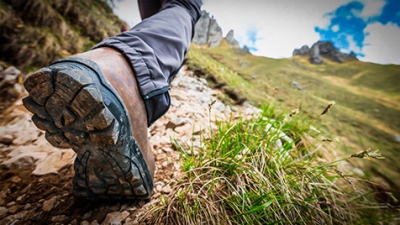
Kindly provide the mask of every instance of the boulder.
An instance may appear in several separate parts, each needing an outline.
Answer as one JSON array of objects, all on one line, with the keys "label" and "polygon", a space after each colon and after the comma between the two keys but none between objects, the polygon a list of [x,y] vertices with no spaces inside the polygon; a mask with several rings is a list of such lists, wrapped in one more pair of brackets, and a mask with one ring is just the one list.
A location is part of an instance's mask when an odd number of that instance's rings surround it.
[{"label": "boulder", "polygon": [[309,53],[310,54],[310,58],[309,59],[311,63],[316,64],[322,64],[323,62],[323,60],[320,54],[320,50],[318,45],[314,44],[311,49]]},{"label": "boulder", "polygon": [[293,52],[293,56],[298,55],[304,56],[308,54],[310,50],[310,49],[307,45],[303,45],[300,49],[295,49]]},{"label": "boulder", "polygon": [[310,56],[309,61],[314,64],[321,64],[325,61],[323,61],[323,57],[339,63],[343,63],[347,61],[353,60],[357,60],[356,53],[352,52],[348,54],[342,52],[338,49],[336,48],[332,42],[328,41],[318,41],[310,48],[306,45],[303,46],[299,49],[295,49],[293,52],[293,56],[299,55],[303,56],[308,55]]}]

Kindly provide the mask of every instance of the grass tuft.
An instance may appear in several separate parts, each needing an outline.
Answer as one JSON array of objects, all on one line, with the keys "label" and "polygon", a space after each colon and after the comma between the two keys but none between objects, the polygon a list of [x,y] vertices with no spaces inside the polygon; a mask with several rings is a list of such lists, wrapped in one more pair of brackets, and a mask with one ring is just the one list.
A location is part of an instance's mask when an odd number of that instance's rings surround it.
[{"label": "grass tuft", "polygon": [[[273,108],[264,107],[261,116],[246,121],[242,119],[228,122],[218,122],[218,130],[210,131],[209,139],[203,138],[204,148],[196,155],[186,153],[182,146],[176,146],[182,153],[182,168],[185,174],[169,195],[162,195],[158,204],[154,205],[144,216],[149,224],[310,224],[346,224],[363,223],[367,209],[381,207],[369,201],[368,196],[373,192],[358,183],[358,179],[338,171],[339,162],[350,159],[351,157],[330,162],[326,160],[328,152],[324,146],[327,141],[320,141],[309,134],[310,123],[292,113],[276,115]],[[376,152],[366,152],[363,156],[367,155],[371,158],[380,158]],[[362,153],[351,156],[358,157]]]}]

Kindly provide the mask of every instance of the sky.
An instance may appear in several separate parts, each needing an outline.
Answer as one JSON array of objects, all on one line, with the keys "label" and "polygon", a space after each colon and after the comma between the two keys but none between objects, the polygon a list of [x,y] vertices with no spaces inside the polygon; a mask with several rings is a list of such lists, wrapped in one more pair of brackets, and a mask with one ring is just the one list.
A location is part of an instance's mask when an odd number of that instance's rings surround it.
[{"label": "sky", "polygon": [[[354,1],[346,0],[203,0],[204,3],[202,9],[207,11],[215,18],[222,29],[224,37],[232,28],[235,37],[242,46],[246,45],[250,50],[252,54],[274,58],[286,58],[291,57],[294,49],[306,45],[310,47],[319,40],[324,41],[332,41],[337,48],[346,53],[354,52],[361,61],[373,62],[383,64],[400,64],[400,0],[358,0]],[[113,11],[131,26],[140,22],[140,18],[136,0],[120,0]]]}]

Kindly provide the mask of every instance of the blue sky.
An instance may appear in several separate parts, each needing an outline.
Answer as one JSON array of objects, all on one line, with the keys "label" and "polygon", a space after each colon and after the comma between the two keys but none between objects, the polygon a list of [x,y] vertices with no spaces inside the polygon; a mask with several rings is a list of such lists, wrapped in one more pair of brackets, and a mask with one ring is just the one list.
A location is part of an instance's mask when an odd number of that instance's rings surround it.
[{"label": "blue sky", "polygon": [[[363,12],[367,3],[358,1],[352,1],[339,7],[333,11],[325,14],[323,18],[329,19],[330,23],[327,27],[322,27],[316,26],[315,30],[320,36],[321,40],[333,41],[337,47],[348,51],[353,50],[358,55],[365,58],[365,54],[363,51],[364,46],[371,45],[366,40],[370,33],[367,29],[368,26],[372,24],[378,24],[384,26],[391,26],[400,28],[400,0],[387,0],[385,1],[375,1],[381,4],[375,6],[376,12],[371,15],[363,15]],[[398,39],[397,43],[400,43]]]},{"label": "blue sky", "polygon": [[[252,54],[275,58],[282,58],[291,57],[293,50],[304,45],[310,46],[318,40],[331,41],[344,52],[354,51],[360,60],[384,64],[400,64],[400,0],[359,0],[355,1],[343,0],[220,0],[204,0],[203,8],[216,18],[225,35],[233,28],[236,38],[240,44],[248,46]],[[114,11],[131,25],[137,24],[140,20],[138,13],[136,0],[122,0]]]}]

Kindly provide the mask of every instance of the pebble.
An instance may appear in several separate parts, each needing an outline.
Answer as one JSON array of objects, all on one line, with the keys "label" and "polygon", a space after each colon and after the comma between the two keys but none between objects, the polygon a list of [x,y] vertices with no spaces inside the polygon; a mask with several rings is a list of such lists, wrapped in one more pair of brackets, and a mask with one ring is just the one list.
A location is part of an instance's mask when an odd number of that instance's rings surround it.
[{"label": "pebble", "polygon": [[80,225],[89,225],[91,224],[87,221],[85,220],[81,222]]},{"label": "pebble", "polygon": [[116,212],[108,213],[105,219],[105,220],[101,223],[105,225],[108,224],[117,225],[121,224],[121,222],[127,218],[130,214],[128,211],[125,211],[121,212]]},{"label": "pebble", "polygon": [[67,217],[64,215],[60,215],[52,217],[51,221],[54,222],[60,222],[68,218],[69,217]]},{"label": "pebble", "polygon": [[170,185],[166,185],[166,186],[162,188],[161,193],[166,194],[170,194],[168,193],[172,192],[172,187],[171,189]]},{"label": "pebble", "polygon": [[52,210],[56,202],[57,196],[53,196],[51,199],[44,201],[42,208],[43,211],[47,212]]},{"label": "pebble", "polygon": [[16,201],[19,202],[23,201],[21,200],[25,197],[25,193],[24,195],[18,197]]},{"label": "pebble", "polygon": [[0,207],[0,217],[8,213],[8,209],[4,207]]},{"label": "pebble", "polygon": [[15,205],[17,203],[14,201],[9,202],[6,206],[9,207]]},{"label": "pebble", "polygon": [[25,205],[24,210],[27,210],[31,208],[31,204],[29,203]]},{"label": "pebble", "polygon": [[8,209],[9,213],[13,214],[17,212],[19,208],[18,205],[14,205],[12,206]]},{"label": "pebble", "polygon": [[6,135],[1,135],[0,138],[0,143],[8,145],[11,145],[14,139],[14,137],[13,136],[9,134],[4,134]]},{"label": "pebble", "polygon": [[90,212],[89,212],[85,214],[84,215],[82,219],[86,220],[86,219],[90,218],[90,217],[92,214],[91,210]]}]

